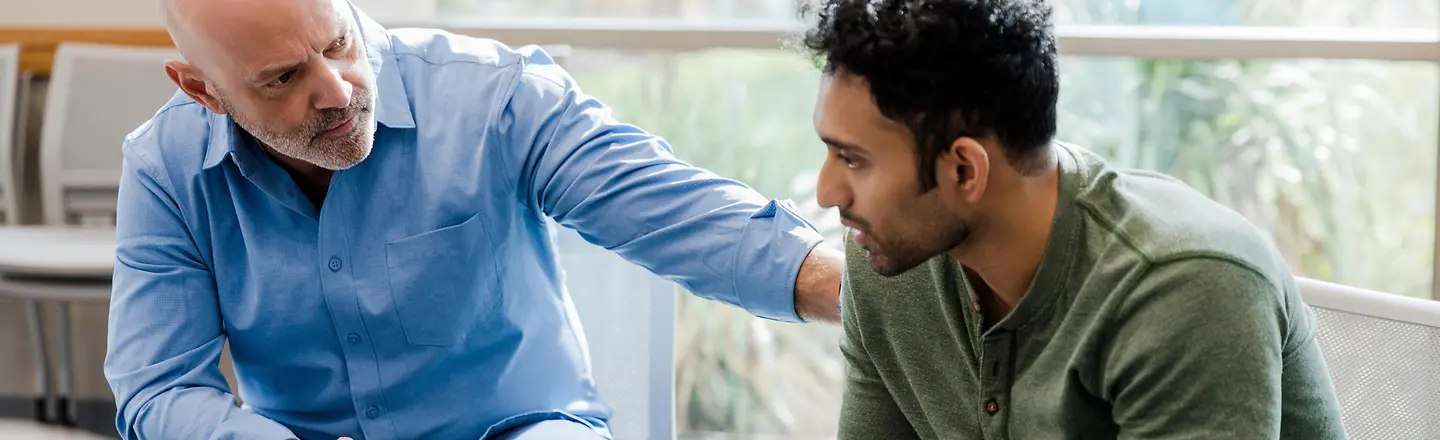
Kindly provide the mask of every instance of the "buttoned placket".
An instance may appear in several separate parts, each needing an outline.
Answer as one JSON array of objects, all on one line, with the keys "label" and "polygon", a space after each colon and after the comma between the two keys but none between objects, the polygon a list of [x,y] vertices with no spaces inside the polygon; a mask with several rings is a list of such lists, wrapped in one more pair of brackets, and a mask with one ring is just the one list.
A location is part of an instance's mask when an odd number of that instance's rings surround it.
[{"label": "buttoned placket", "polygon": [[985,319],[980,301],[972,297],[969,316],[971,335],[975,338],[976,346],[981,347],[977,375],[980,381],[979,393],[976,407],[967,409],[978,413],[983,438],[989,440],[1008,440],[1008,428],[1010,397],[1010,391],[1013,385],[1012,373],[1013,369],[1011,352],[1014,348],[1015,337],[1013,331],[997,326],[987,331],[984,327]]},{"label": "buttoned placket", "polygon": [[353,230],[348,222],[353,221],[346,202],[353,199],[344,193],[347,189],[344,183],[345,171],[338,171],[332,177],[328,193],[320,210],[317,257],[321,263],[321,287],[344,358],[352,402],[362,433],[355,433],[369,439],[398,439],[393,423],[389,420],[381,391],[377,353],[361,317],[354,267],[352,245],[345,231]]},{"label": "buttoned placket", "polygon": [[981,389],[984,396],[984,404],[975,410],[981,411],[987,439],[1004,440],[1008,438],[1008,426],[1010,399],[1010,391],[1013,385],[1011,375],[1014,367],[1011,363],[1014,337],[1014,332],[998,328],[992,330],[983,336],[983,353],[981,357],[982,383]]}]

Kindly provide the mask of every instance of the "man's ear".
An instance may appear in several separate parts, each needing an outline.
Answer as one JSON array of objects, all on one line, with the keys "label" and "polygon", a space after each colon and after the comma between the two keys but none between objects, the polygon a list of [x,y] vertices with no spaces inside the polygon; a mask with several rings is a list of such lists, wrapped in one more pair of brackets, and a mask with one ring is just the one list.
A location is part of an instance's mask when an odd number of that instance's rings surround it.
[{"label": "man's ear", "polygon": [[226,113],[219,99],[200,73],[193,65],[182,61],[169,60],[164,63],[166,72],[170,79],[185,93],[198,103],[215,113],[220,114]]},{"label": "man's ear", "polygon": [[977,203],[985,191],[991,164],[986,150],[977,139],[970,137],[961,137],[954,140],[944,152],[936,160],[936,173],[938,185],[954,188],[961,200],[972,204]]}]

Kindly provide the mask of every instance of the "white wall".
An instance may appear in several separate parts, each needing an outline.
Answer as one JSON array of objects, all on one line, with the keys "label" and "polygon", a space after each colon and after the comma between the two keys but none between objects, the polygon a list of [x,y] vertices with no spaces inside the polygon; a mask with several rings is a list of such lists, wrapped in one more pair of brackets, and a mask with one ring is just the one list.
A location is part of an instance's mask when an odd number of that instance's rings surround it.
[{"label": "white wall", "polygon": [[84,26],[107,27],[153,27],[162,25],[158,9],[158,0],[0,0],[0,26]]},{"label": "white wall", "polygon": [[[156,27],[163,25],[158,8],[159,0],[0,0],[0,26]],[[397,21],[411,22],[434,18],[435,0],[352,0],[357,5],[380,22]]]}]

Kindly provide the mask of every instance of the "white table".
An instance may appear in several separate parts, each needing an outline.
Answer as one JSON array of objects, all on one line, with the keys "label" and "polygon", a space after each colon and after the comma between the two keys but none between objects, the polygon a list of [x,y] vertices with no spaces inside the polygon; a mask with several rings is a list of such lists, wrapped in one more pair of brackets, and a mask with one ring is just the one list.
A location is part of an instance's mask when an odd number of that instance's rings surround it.
[{"label": "white table", "polygon": [[11,226],[0,228],[0,273],[15,277],[68,278],[88,278],[108,280],[112,274],[115,257],[116,232],[113,228],[97,227]]},{"label": "white table", "polygon": [[[46,402],[47,412],[57,409],[60,421],[73,421],[75,403],[69,399],[73,382],[70,354],[70,304],[79,301],[108,301],[115,260],[115,230],[110,227],[0,226],[0,297],[19,299],[25,302],[30,323],[31,340],[35,353],[37,391],[41,393]],[[57,398],[51,386],[46,341],[40,303],[46,301],[61,302],[58,383],[59,402],[67,402],[59,408],[53,408]]]},{"label": "white table", "polygon": [[86,431],[70,428],[65,428],[47,425],[25,420],[5,419],[0,419],[0,440],[109,440],[113,438],[99,435]]}]

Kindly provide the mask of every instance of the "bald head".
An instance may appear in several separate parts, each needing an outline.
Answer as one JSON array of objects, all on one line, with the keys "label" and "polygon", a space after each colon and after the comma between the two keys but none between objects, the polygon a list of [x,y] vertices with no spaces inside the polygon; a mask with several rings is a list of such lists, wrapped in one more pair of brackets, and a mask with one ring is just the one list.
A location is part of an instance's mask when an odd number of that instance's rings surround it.
[{"label": "bald head", "polygon": [[167,73],[192,98],[216,113],[229,114],[233,120],[272,151],[328,169],[339,169],[353,165],[366,156],[373,130],[374,76],[369,64],[359,27],[346,0],[160,0],[168,32],[186,61],[172,61],[166,65]]},{"label": "bald head", "polygon": [[[210,66],[219,54],[234,53],[246,54],[256,49],[265,49],[264,44],[297,32],[311,34],[328,30],[332,32],[342,29],[352,21],[345,0],[160,0],[167,30],[177,47],[187,60],[207,68],[221,66]],[[323,35],[328,41],[337,35]]]}]

